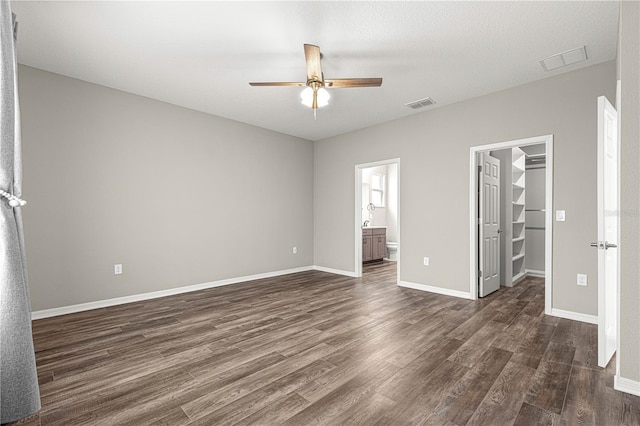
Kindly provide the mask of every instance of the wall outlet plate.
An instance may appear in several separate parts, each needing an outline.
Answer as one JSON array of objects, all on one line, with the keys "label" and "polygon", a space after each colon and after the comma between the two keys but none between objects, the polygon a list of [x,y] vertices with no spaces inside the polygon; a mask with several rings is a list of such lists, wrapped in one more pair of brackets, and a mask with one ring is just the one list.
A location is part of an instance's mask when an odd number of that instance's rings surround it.
[{"label": "wall outlet plate", "polygon": [[556,210],[556,221],[561,222],[561,221],[565,221],[566,217],[565,210]]},{"label": "wall outlet plate", "polygon": [[582,274],[578,273],[577,276],[577,285],[580,286],[587,286],[587,274]]},{"label": "wall outlet plate", "polygon": [[115,264],[114,267],[114,275],[119,275],[123,273],[123,269],[122,264]]},{"label": "wall outlet plate", "polygon": [[297,247],[293,247],[292,249],[292,253],[295,254],[297,254],[298,250]]}]

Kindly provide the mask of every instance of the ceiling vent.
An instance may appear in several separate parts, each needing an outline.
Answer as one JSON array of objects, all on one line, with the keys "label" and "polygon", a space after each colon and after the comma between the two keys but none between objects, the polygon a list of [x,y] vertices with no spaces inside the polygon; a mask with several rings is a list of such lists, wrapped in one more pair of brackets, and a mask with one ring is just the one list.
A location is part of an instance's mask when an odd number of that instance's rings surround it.
[{"label": "ceiling vent", "polygon": [[417,109],[432,105],[434,105],[436,102],[432,99],[428,97],[422,99],[405,104],[405,106],[406,106],[413,109]]},{"label": "ceiling vent", "polygon": [[549,71],[579,62],[587,60],[586,50],[585,46],[581,46],[581,47],[573,49],[560,53],[550,56],[539,61],[540,64],[545,71]]}]

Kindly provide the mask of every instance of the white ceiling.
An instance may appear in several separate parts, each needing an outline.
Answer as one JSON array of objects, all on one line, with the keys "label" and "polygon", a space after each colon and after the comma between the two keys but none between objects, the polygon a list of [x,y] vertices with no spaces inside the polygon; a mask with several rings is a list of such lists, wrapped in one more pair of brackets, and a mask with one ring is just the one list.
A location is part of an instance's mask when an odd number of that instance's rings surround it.
[{"label": "white ceiling", "polygon": [[[616,58],[618,6],[617,2],[169,2],[56,2],[11,2],[19,21],[18,60],[23,64],[311,140],[318,140]],[[382,88],[332,89],[330,105],[319,110],[316,122],[310,109],[299,104],[300,87],[249,87],[249,81],[304,81],[306,73],[303,43],[318,44],[322,52],[325,78],[384,77]],[[585,44],[589,60],[550,72],[544,72],[537,61],[543,58]],[[425,97],[432,97],[438,104],[417,111],[403,104]]]}]

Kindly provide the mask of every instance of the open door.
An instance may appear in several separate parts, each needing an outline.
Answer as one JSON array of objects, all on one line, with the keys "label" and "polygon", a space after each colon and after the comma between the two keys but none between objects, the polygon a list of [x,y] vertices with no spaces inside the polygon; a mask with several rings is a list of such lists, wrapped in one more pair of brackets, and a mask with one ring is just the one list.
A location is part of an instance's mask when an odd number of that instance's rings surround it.
[{"label": "open door", "polygon": [[619,180],[618,176],[619,152],[617,113],[615,109],[605,97],[598,97],[598,153],[597,180],[598,188],[597,192],[598,208],[598,241],[590,245],[598,249],[598,364],[601,368],[606,366],[615,352],[617,343],[617,314],[619,269],[617,244],[619,240],[619,207],[618,190]]},{"label": "open door", "polygon": [[491,156],[487,152],[479,153],[479,214],[479,263],[480,267],[478,297],[484,297],[500,288],[500,240],[499,235],[500,231],[500,160]]}]

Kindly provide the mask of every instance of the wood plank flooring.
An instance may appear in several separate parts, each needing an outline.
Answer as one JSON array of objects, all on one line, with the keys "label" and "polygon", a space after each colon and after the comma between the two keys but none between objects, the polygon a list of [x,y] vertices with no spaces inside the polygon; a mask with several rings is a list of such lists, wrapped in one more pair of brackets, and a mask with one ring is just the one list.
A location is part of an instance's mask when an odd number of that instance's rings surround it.
[{"label": "wood plank flooring", "polygon": [[35,321],[33,328],[43,407],[39,413],[19,423],[25,425],[277,425],[352,425],[640,425],[640,398],[613,390],[614,362],[606,369],[597,368],[596,326],[544,315],[544,288],[542,280],[528,278],[515,287],[503,289],[477,302],[401,288],[395,285],[395,263],[366,265],[364,278],[356,279],[313,271]]}]

